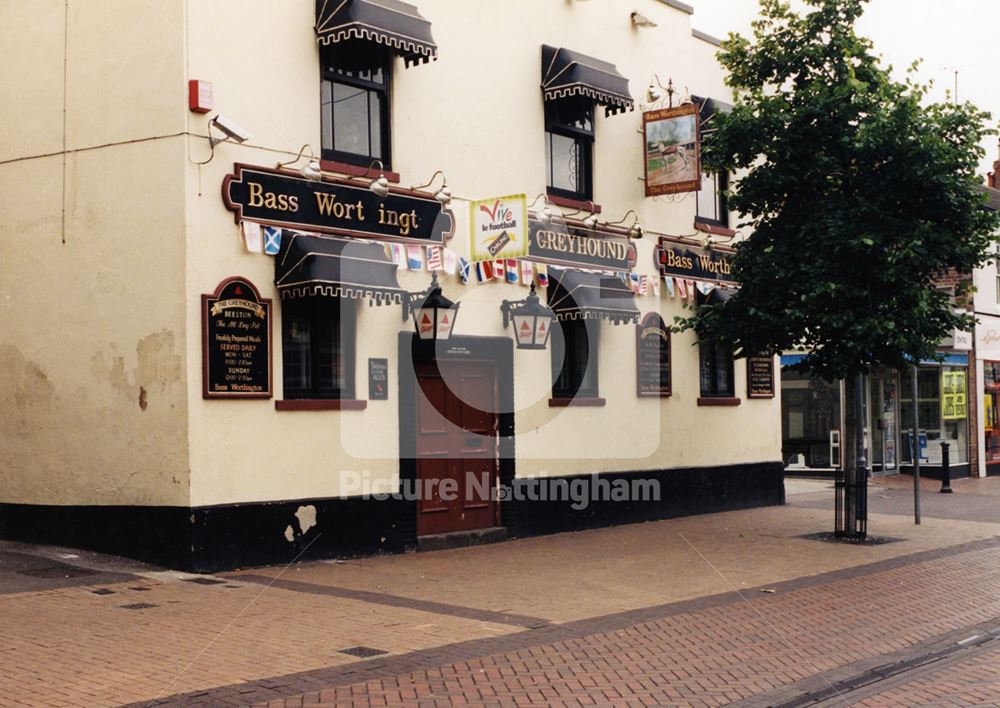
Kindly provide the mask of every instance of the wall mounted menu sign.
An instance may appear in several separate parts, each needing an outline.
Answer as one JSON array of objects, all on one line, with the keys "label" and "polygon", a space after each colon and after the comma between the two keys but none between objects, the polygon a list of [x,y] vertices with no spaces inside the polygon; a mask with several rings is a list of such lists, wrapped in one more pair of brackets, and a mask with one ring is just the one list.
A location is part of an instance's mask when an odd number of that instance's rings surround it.
[{"label": "wall mounted menu sign", "polygon": [[661,237],[656,253],[657,263],[662,275],[678,276],[684,278],[725,283],[734,283],[729,254],[696,247],[678,245]]},{"label": "wall mounted menu sign", "polygon": [[454,216],[428,193],[396,189],[383,198],[369,190],[367,182],[351,182],[342,180],[317,182],[273,169],[236,164],[233,173],[223,180],[222,195],[227,208],[234,212],[237,224],[244,219],[265,224],[354,237],[427,244],[443,244],[454,232]]},{"label": "wall mounted menu sign", "polygon": [[528,260],[562,266],[572,266],[619,272],[631,270],[635,260],[635,249],[625,236],[614,232],[579,228],[554,223],[544,224],[529,220]]},{"label": "wall mounted menu sign", "polygon": [[637,327],[636,353],[637,357],[637,396],[642,397],[669,397],[671,393],[671,369],[670,330],[657,313],[647,313]]},{"label": "wall mounted menu sign", "polygon": [[203,363],[203,398],[270,398],[272,394],[271,367],[271,299],[261,299],[255,286],[245,278],[233,277],[221,282],[214,293],[202,295]]},{"label": "wall mounted menu sign", "polygon": [[384,358],[369,358],[368,363],[369,385],[369,400],[388,400],[388,360]]},{"label": "wall mounted menu sign", "polygon": [[747,376],[748,398],[752,399],[759,398],[773,398],[775,394],[774,362],[772,357],[748,357],[747,362]]}]

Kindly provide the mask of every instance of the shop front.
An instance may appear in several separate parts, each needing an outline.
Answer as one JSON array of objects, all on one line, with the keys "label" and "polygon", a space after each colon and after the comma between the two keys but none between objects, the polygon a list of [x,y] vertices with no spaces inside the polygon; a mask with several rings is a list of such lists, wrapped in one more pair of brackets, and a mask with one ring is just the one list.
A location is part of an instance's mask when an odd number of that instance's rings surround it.
[{"label": "shop front", "polygon": [[1000,317],[977,313],[976,338],[976,353],[977,363],[981,368],[982,393],[979,397],[981,406],[980,415],[981,424],[980,428],[981,460],[983,472],[986,476],[1000,475]]}]

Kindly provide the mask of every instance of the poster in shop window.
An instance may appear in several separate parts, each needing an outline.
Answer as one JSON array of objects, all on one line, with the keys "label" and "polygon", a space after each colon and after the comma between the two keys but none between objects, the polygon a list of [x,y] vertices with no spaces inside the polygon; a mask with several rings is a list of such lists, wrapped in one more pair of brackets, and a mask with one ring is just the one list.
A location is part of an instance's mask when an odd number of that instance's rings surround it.
[{"label": "poster in shop window", "polygon": [[258,290],[248,279],[234,276],[220,283],[213,294],[202,294],[203,364],[203,398],[270,398],[272,394],[271,349],[271,300],[260,297]]},{"label": "poster in shop window", "polygon": [[941,396],[942,420],[960,420],[966,418],[966,376],[965,371],[943,371],[941,375]]}]

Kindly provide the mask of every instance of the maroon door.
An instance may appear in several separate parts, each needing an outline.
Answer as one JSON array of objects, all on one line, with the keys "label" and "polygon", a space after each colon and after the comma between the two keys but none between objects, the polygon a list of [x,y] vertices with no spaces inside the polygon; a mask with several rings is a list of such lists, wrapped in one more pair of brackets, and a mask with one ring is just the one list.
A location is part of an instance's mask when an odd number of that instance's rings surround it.
[{"label": "maroon door", "polygon": [[[497,385],[495,367],[491,362],[443,360],[437,365],[417,366],[417,403],[416,468],[420,493],[417,505],[417,532],[419,536],[494,527],[500,525],[499,507],[494,494],[498,472],[498,446]],[[440,484],[445,480],[454,480],[446,485]]]}]

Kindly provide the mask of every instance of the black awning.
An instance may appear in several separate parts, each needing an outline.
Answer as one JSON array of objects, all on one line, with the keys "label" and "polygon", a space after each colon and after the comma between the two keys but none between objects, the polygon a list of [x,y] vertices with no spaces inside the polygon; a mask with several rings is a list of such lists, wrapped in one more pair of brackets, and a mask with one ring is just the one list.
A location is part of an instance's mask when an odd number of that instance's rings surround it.
[{"label": "black awning", "polygon": [[285,231],[280,250],[275,259],[275,282],[282,299],[317,296],[350,298],[354,299],[369,298],[376,304],[401,303],[403,294],[396,277],[397,266],[386,256],[384,245],[378,243],[340,239]]},{"label": "black awning", "polygon": [[544,100],[552,100],[577,95],[587,96],[599,104],[605,106],[606,114],[610,115],[627,110],[632,110],[634,103],[628,91],[628,80],[619,73],[614,65],[571,50],[542,45],[542,85]]},{"label": "black awning", "polygon": [[431,24],[421,16],[415,6],[396,0],[316,0],[316,22],[315,29],[319,43],[326,44],[335,43],[350,39],[368,40],[390,48],[398,55],[403,57],[407,65],[426,62],[437,58],[437,47],[431,33]]},{"label": "black awning", "polygon": [[638,321],[640,314],[634,300],[634,292],[616,276],[570,269],[549,268],[548,304],[555,312],[559,320],[576,319],[606,319],[615,324],[621,324]]},{"label": "black awning", "polygon": [[714,129],[714,117],[719,113],[732,113],[733,105],[711,98],[692,96],[691,99],[699,108],[699,116],[702,134],[707,134]]}]

